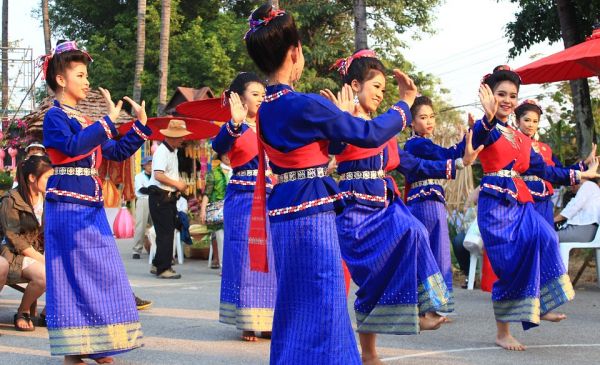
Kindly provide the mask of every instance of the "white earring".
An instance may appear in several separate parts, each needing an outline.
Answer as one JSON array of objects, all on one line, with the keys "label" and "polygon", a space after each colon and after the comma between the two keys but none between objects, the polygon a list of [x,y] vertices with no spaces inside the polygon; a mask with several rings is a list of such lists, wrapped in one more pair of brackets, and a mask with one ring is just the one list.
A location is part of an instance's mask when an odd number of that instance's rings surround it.
[{"label": "white earring", "polygon": [[356,95],[355,93],[354,98],[353,100],[355,105],[358,105],[359,103],[359,99],[357,93]]}]

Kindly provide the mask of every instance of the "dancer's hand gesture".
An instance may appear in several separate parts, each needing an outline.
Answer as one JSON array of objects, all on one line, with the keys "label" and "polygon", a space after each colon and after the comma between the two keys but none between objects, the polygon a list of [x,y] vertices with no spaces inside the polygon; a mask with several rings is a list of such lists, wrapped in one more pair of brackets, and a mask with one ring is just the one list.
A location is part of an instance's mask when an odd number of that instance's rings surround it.
[{"label": "dancer's hand gesture", "polygon": [[462,159],[465,166],[471,165],[477,158],[480,152],[484,149],[484,145],[480,145],[477,149],[474,149],[472,144],[473,132],[472,130],[469,130],[466,135],[466,140],[465,151]]},{"label": "dancer's hand gesture", "polygon": [[596,156],[597,145],[594,143],[593,142],[591,151],[587,157],[584,161],[584,164],[589,166],[590,164]]},{"label": "dancer's hand gesture", "polygon": [[495,115],[498,109],[499,104],[494,95],[488,84],[482,83],[479,89],[479,96],[481,104],[485,112],[487,119],[491,122]]},{"label": "dancer's hand gesture", "polygon": [[146,125],[147,121],[147,115],[145,109],[145,102],[144,100],[139,104],[129,97],[125,96],[123,99],[129,103],[132,107],[132,111],[135,112],[137,120],[138,120],[144,125]]},{"label": "dancer's hand gesture", "polygon": [[582,178],[593,179],[600,178],[600,174],[598,172],[599,163],[599,159],[598,157],[594,157],[588,165],[588,169],[585,171],[581,172],[581,176]]},{"label": "dancer's hand gesture", "polygon": [[334,103],[340,110],[348,112],[353,114],[355,110],[354,98],[353,97],[353,91],[350,85],[344,84],[341,90],[337,93],[337,97],[333,92],[328,89],[320,90],[320,95],[328,99]]},{"label": "dancer's hand gesture", "polygon": [[398,83],[400,99],[406,102],[409,106],[409,108],[413,104],[418,92],[418,90],[413,80],[407,75],[398,69],[393,70],[394,77]]},{"label": "dancer's hand gesture", "polygon": [[108,106],[108,111],[107,115],[108,115],[112,122],[116,122],[119,116],[120,112],[122,108],[123,102],[122,100],[119,100],[115,106],[115,103],[111,100],[111,95],[109,91],[103,88],[99,87],[99,89],[104,98],[106,103]]},{"label": "dancer's hand gesture", "polygon": [[476,120],[473,114],[469,112],[468,115],[468,126],[469,128],[473,128]]},{"label": "dancer's hand gesture", "polygon": [[234,92],[230,93],[229,101],[230,109],[232,117],[233,122],[236,127],[239,127],[246,117],[248,112],[248,108],[247,105],[243,104],[238,94]]}]

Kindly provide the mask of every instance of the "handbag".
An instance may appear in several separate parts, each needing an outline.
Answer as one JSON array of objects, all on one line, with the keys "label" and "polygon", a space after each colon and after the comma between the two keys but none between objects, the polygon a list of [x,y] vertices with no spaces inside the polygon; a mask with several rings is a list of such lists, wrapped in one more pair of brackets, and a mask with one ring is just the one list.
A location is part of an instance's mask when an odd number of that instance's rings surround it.
[{"label": "handbag", "polygon": [[209,203],[206,210],[206,224],[210,225],[219,224],[223,223],[223,214],[224,200],[220,200],[213,202]]}]

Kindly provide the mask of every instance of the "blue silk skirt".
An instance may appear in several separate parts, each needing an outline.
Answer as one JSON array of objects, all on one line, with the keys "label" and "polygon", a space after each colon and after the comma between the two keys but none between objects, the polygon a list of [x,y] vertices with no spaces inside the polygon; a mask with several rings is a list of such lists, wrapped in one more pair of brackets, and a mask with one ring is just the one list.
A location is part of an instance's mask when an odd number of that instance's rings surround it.
[{"label": "blue silk skirt", "polygon": [[535,210],[549,223],[551,227],[554,227],[554,204],[553,204],[551,199],[546,199],[548,200],[540,201],[536,201],[534,204]]},{"label": "blue silk skirt", "polygon": [[429,245],[428,234],[424,226],[413,216],[399,198],[387,207],[383,208],[350,203],[336,220],[338,227],[341,252],[355,282],[359,287],[354,307],[357,321],[358,332],[397,334],[419,334],[419,314],[440,309],[449,302],[449,294]]},{"label": "blue silk skirt", "polygon": [[447,219],[447,212],[444,203],[436,200],[421,200],[409,204],[408,208],[413,215],[424,225],[429,235],[429,241],[431,250],[444,279],[447,288],[450,294],[450,299],[446,305],[442,307],[439,311],[444,312],[450,312],[454,311],[453,281],[449,233]]},{"label": "blue silk skirt", "polygon": [[52,355],[89,355],[93,358],[108,356],[131,350],[141,346],[142,333],[133,292],[129,284],[126,272],[103,208],[69,203],[45,201],[45,252],[47,285],[46,294],[46,317]]},{"label": "blue silk skirt", "polygon": [[250,271],[248,244],[248,239],[253,191],[227,190],[224,205],[224,235],[222,273],[220,300],[219,321],[223,323],[234,325],[239,329],[245,331],[271,331],[272,328],[277,286],[274,261],[271,240],[267,241],[268,249],[267,254],[269,269],[268,273]]},{"label": "blue silk skirt", "polygon": [[348,311],[340,250],[335,222],[335,212],[329,211],[284,221],[271,223],[271,229],[278,287],[271,343],[270,363],[274,365],[304,364],[317,365],[360,365],[361,362]]},{"label": "blue silk skirt", "polygon": [[557,234],[547,221],[535,209],[532,203],[509,203],[482,191],[478,203],[478,224],[491,265],[499,280],[493,284],[492,297],[496,320],[503,322],[521,322],[524,329],[539,325],[540,317],[572,299],[575,293],[560,257]]}]

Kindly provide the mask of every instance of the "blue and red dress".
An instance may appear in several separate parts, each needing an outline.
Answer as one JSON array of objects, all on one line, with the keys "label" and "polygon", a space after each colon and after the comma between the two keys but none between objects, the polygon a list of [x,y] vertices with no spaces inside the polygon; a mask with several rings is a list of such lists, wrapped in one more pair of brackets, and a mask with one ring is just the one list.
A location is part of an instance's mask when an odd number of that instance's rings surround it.
[{"label": "blue and red dress", "polygon": [[[527,171],[543,179],[546,178],[547,166],[540,155],[532,149],[532,139],[495,118],[490,122],[485,117],[474,125],[473,148],[484,145],[484,150],[478,155],[484,170],[478,204],[478,224],[491,265],[498,279],[493,285],[492,296],[496,320],[503,322],[521,322],[524,329],[539,325],[541,315],[545,314],[572,299],[575,293],[561,260],[558,248],[558,237],[552,226],[534,208],[532,195],[520,175]],[[563,174],[561,183],[568,184],[572,178],[578,181],[578,172]]]},{"label": "blue and red dress", "polygon": [[233,325],[244,331],[272,331],[277,284],[274,268],[272,244],[270,239],[267,240],[267,256],[270,261],[268,266],[272,269],[267,272],[250,271],[248,244],[248,237],[254,189],[258,172],[258,151],[256,134],[246,123],[236,129],[231,122],[227,122],[222,127],[219,133],[212,142],[213,149],[218,153],[226,153],[230,160],[233,173],[227,186],[224,204],[224,224],[223,267],[221,285],[219,317],[220,322]]},{"label": "blue and red dress", "polygon": [[[527,185],[534,200],[534,205],[537,211],[553,226],[554,224],[554,206],[551,199],[554,192],[552,183],[557,183],[564,180],[561,176],[561,168],[564,174],[563,164],[553,155],[551,147],[543,142],[533,141],[532,144],[533,149],[541,155],[544,161],[550,168],[546,175],[546,179],[542,179],[535,175],[526,171],[523,175],[523,179]],[[585,168],[584,162],[579,162],[566,169],[583,171]],[[576,182],[574,178],[575,173],[566,171],[572,178],[568,181],[570,186]],[[555,167],[558,171],[553,169]]]},{"label": "blue and red dress", "polygon": [[127,351],[141,346],[142,333],[133,293],[128,281],[126,272],[104,210],[101,183],[97,170],[103,158],[122,162],[132,155],[153,132],[137,120],[131,130],[117,141],[117,132],[113,123],[107,115],[92,124],[78,112],[55,101],[44,117],[43,139],[54,168],[54,174],[48,179],[46,195],[45,216],[46,308],[46,317],[52,355],[90,355],[94,358],[107,356]]},{"label": "blue and red dress", "polygon": [[454,308],[454,300],[452,280],[452,267],[450,249],[450,240],[448,226],[445,196],[443,186],[444,180],[452,179],[452,161],[462,157],[465,150],[465,140],[449,148],[442,147],[427,138],[416,135],[408,139],[403,149],[416,157],[428,160],[443,160],[447,162],[446,176],[434,179],[422,176],[416,172],[408,171],[406,177],[409,188],[406,201],[407,207],[416,218],[423,223],[429,234],[431,249],[444,278],[447,287],[450,292],[451,298],[447,305],[439,311],[444,312],[452,312]]},{"label": "blue and red dress", "polygon": [[321,96],[294,92],[288,85],[267,86],[267,96],[259,110],[259,125],[260,135],[274,173],[278,175],[278,183],[274,187],[267,202],[278,283],[271,347],[271,364],[361,364],[347,308],[342,263],[334,213],[344,208],[343,195],[334,180],[326,175],[330,144],[349,143],[363,147],[379,147],[408,125],[409,108],[405,102],[398,102],[386,113],[368,122],[341,111],[332,103]]},{"label": "blue and red dress", "polygon": [[336,157],[341,178],[339,186],[344,194],[346,207],[336,220],[342,256],[349,268],[353,279],[359,287],[354,307],[359,332],[398,334],[419,334],[419,314],[439,310],[448,303],[450,296],[430,248],[427,230],[409,211],[400,198],[394,180],[385,173],[397,169],[404,173],[411,172],[433,178],[446,177],[446,161],[430,161],[419,159],[403,151],[399,152],[397,143],[394,137],[387,144],[375,149],[366,149],[350,145]]}]

